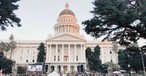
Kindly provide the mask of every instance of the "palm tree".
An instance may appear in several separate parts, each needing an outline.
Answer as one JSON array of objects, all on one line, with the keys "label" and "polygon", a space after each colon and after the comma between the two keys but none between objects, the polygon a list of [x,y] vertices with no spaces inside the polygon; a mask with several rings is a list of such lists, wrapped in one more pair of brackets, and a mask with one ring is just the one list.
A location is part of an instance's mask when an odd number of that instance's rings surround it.
[{"label": "palm tree", "polygon": [[6,43],[2,41],[0,43],[0,51],[2,52],[6,52],[6,56],[7,58],[7,53],[10,49],[10,58],[11,60],[13,51],[16,47],[16,41],[15,43],[14,38],[12,34],[9,39],[11,41],[8,43]]},{"label": "palm tree", "polygon": [[9,43],[6,43],[2,41],[0,43],[0,51],[3,52],[5,51],[6,53],[6,58],[7,56],[7,52],[10,50]]},{"label": "palm tree", "polygon": [[9,46],[10,50],[10,60],[12,57],[13,50],[16,48],[16,42],[14,41],[14,37],[12,33],[9,39],[10,41],[8,48]]}]

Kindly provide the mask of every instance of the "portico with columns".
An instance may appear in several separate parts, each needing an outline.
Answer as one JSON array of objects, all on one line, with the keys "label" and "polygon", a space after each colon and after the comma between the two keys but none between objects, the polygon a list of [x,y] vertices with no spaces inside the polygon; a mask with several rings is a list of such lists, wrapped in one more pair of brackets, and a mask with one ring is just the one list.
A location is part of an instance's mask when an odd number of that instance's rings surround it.
[{"label": "portico with columns", "polygon": [[78,70],[78,66],[83,65],[84,67],[86,63],[85,56],[85,44],[86,40],[85,39],[82,35],[81,36],[79,31],[80,27],[77,22],[77,20],[74,13],[69,9],[69,5],[67,3],[65,6],[65,9],[59,14],[56,25],[54,27],[54,36],[49,36],[47,40],[46,41],[47,54],[46,57],[46,63],[48,66],[48,72],[54,71],[61,72],[77,72]]},{"label": "portico with columns", "polygon": [[51,68],[50,72],[51,71],[54,70],[58,72],[72,72],[76,71],[77,73],[78,69],[77,71],[77,66],[81,65],[85,65],[86,61],[85,60],[85,42],[83,39],[82,41],[76,40],[68,40],[66,41],[62,40],[56,41],[58,40],[51,40],[47,42],[47,55],[46,64],[48,64],[49,68]]}]

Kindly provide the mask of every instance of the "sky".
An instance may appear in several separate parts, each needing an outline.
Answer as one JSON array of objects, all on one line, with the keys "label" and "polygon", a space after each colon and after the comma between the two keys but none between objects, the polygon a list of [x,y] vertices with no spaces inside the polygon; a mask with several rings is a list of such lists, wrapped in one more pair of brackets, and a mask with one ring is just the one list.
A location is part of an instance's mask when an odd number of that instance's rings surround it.
[{"label": "sky", "polygon": [[92,36],[87,36],[83,29],[85,27],[82,25],[82,21],[92,18],[92,14],[90,13],[91,9],[92,11],[93,5],[91,2],[94,0],[60,0],[20,0],[20,1],[16,3],[19,5],[19,9],[15,11],[15,13],[21,20],[21,22],[22,26],[20,27],[15,26],[14,28],[10,27],[8,27],[6,31],[0,31],[0,39],[5,40],[5,39],[9,39],[10,35],[13,34],[15,39],[18,40],[43,40],[47,39],[47,38],[51,33],[53,36],[54,32],[54,26],[57,22],[58,15],[59,15],[61,11],[65,9],[65,5],[68,1],[69,6],[69,10],[70,8],[74,13],[75,14],[79,24],[81,28],[80,29],[80,33],[86,37],[88,39],[94,39],[90,37]]},{"label": "sky", "polygon": [[[80,26],[80,34],[86,36],[84,37],[88,40],[93,40],[94,38],[89,35],[86,34],[83,29],[84,29],[84,25],[83,27],[82,22],[88,19],[90,19],[94,16],[89,12],[92,11],[94,6],[93,5],[92,3],[94,0],[59,0],[20,0],[20,1],[16,3],[19,5],[19,9],[15,11],[15,14],[21,19],[21,23],[23,25],[20,27],[15,26],[14,28],[10,27],[8,27],[6,31],[0,31],[0,38],[1,40],[5,40],[9,39],[10,35],[13,34],[16,41],[17,40],[46,40],[47,38],[50,34],[54,35],[54,26],[57,22],[58,15],[59,15],[61,11],[65,9],[65,5],[68,1],[69,7],[69,9],[73,11],[77,19],[78,23]],[[141,46],[145,44],[144,40],[140,40],[139,43],[140,47]],[[101,40],[100,38],[99,40]]]}]

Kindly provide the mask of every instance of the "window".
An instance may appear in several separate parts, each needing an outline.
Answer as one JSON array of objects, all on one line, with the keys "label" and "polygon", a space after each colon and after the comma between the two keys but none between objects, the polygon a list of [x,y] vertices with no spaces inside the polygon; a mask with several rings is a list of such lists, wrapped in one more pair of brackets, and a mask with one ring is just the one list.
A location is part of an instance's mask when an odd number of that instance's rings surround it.
[{"label": "window", "polygon": [[27,55],[29,53],[29,49],[27,49]]},{"label": "window", "polygon": [[28,60],[25,61],[28,62]]},{"label": "window", "polygon": [[35,54],[35,50],[34,49],[33,54]]},{"label": "window", "polygon": [[111,62],[113,62],[112,59]]},{"label": "window", "polygon": [[33,59],[35,59],[35,56],[33,56]]},{"label": "window", "polygon": [[54,61],[56,61],[56,56],[54,56]]},{"label": "window", "polygon": [[111,50],[110,53],[111,54],[112,54]]},{"label": "window", "polygon": [[76,61],[78,61],[78,56],[76,56]]},{"label": "window", "polygon": [[22,61],[22,56],[20,56],[20,61]]},{"label": "window", "polygon": [[68,56],[64,56],[64,61],[68,61]]},{"label": "window", "polygon": [[23,49],[21,49],[21,53],[23,53]]},{"label": "window", "polygon": [[58,56],[58,61],[60,61],[60,56]]},{"label": "window", "polygon": [[34,61],[35,60],[31,61],[34,62]]},{"label": "window", "polygon": [[58,49],[58,53],[60,53],[60,49]]}]

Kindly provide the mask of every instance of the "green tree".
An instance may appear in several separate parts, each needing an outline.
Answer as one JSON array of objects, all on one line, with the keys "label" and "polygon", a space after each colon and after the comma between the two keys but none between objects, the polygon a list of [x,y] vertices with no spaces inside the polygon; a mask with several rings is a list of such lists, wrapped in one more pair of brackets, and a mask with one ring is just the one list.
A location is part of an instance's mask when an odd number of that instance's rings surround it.
[{"label": "green tree", "polygon": [[15,3],[19,1],[20,0],[0,0],[0,29],[2,30],[6,30],[6,28],[10,26],[13,27],[15,26],[13,25],[21,26],[20,21],[20,19],[15,15],[14,11],[18,9],[18,5]]},{"label": "green tree", "polygon": [[103,64],[102,65],[103,69],[102,67],[102,73],[107,73],[107,71],[108,67],[112,67],[113,70],[115,70],[119,69],[117,64],[115,64],[112,62],[107,62]]},{"label": "green tree", "polygon": [[102,68],[101,72],[103,73],[107,73],[108,71],[107,70],[109,66],[106,64],[102,64]]},{"label": "green tree", "polygon": [[97,47],[96,45],[94,49],[93,60],[94,58],[93,64],[94,62],[93,66],[94,70],[98,70],[96,71],[100,72],[102,68],[102,66],[100,58],[100,48],[98,44]]},{"label": "green tree", "polygon": [[[131,47],[127,47],[126,49],[118,51],[120,52],[118,52],[119,56],[118,54],[119,65],[120,65],[122,69],[124,69],[128,71],[131,69],[135,70],[137,72],[144,69],[142,67],[141,53],[144,53],[140,51],[143,51],[141,50],[137,47],[133,46]],[[146,55],[144,55],[144,62],[146,59]],[[146,66],[146,63],[145,64]]]},{"label": "green tree", "polygon": [[11,60],[13,51],[16,47],[16,42],[15,42],[13,34],[12,33],[9,39],[11,41],[8,43],[6,43],[2,41],[0,43],[0,51],[5,52],[6,52],[6,56],[7,56],[7,52],[10,51],[10,58]]},{"label": "green tree", "polygon": [[25,74],[27,70],[26,67],[20,66],[18,66],[17,69],[18,69],[17,73],[20,74]]},{"label": "green tree", "polygon": [[100,48],[101,47],[97,46],[94,48],[94,52],[91,51],[91,48],[88,47],[86,50],[86,57],[88,64],[89,69],[92,71],[96,71],[100,72],[102,68],[101,61],[99,57],[100,55]]},{"label": "green tree", "polygon": [[86,50],[86,59],[88,63],[87,62],[87,67],[91,70],[92,70],[92,66],[93,64],[92,60],[93,56],[93,53],[90,47],[89,46]]},{"label": "green tree", "polygon": [[90,56],[91,58],[91,55],[94,53],[92,52],[90,47],[89,46],[86,50],[86,58],[87,60]]},{"label": "green tree", "polygon": [[1,67],[3,71],[2,70],[3,74],[10,74],[12,71],[12,67],[14,63],[12,60],[8,59],[5,57],[3,52],[0,52],[0,67]]},{"label": "green tree", "polygon": [[44,43],[41,43],[39,47],[37,48],[39,51],[37,57],[37,62],[45,62],[46,55]]},{"label": "green tree", "polygon": [[93,18],[86,20],[82,22],[84,24],[85,28],[85,32],[96,38],[98,38],[102,36],[105,36],[103,40],[103,41],[107,39],[107,40],[119,42],[122,45],[127,45],[131,43],[136,42],[139,38],[143,38],[146,39],[146,0],[94,0],[93,4],[94,6],[93,10],[90,12],[93,14]]}]

